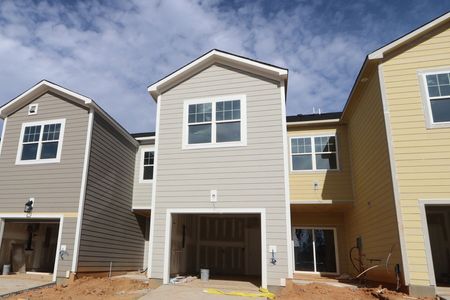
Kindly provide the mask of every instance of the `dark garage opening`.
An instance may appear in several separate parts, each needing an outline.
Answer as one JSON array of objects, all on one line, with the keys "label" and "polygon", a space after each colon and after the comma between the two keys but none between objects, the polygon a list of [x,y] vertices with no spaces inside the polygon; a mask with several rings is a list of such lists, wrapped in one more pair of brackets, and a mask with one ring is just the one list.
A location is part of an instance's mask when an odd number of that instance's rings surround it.
[{"label": "dark garage opening", "polygon": [[231,280],[249,281],[258,286],[261,284],[261,235],[260,214],[172,214],[172,220],[170,270],[170,276],[185,275],[200,276],[200,269],[209,269],[210,279]]},{"label": "dark garage opening", "polygon": [[14,220],[10,220],[6,219],[4,225],[3,233],[0,252],[0,263],[2,268],[5,265],[11,265],[11,272],[16,273],[36,272],[45,273],[53,273],[58,240],[59,224],[59,220],[24,220],[20,219]]},{"label": "dark garage opening", "polygon": [[450,286],[450,205],[425,205],[429,237],[431,248],[434,271],[437,286]]}]

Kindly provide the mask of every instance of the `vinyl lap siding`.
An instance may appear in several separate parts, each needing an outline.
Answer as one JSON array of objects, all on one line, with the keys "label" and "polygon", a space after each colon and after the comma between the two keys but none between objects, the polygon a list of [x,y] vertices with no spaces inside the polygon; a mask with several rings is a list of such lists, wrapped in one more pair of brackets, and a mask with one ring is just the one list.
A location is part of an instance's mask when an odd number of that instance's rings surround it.
[{"label": "vinyl lap siding", "polygon": [[[291,201],[304,200],[353,200],[352,188],[351,171],[349,159],[348,148],[347,130],[345,126],[321,127],[304,126],[294,128],[289,126],[288,133],[289,138],[294,137],[333,134],[337,135],[338,151],[339,170],[321,171],[290,171],[290,197]],[[289,157],[290,169],[292,169],[292,163],[291,148],[289,144]],[[315,191],[314,184],[316,181],[319,186]]]},{"label": "vinyl lap siding", "polygon": [[132,213],[132,201],[134,170],[136,147],[124,138],[103,119],[96,114],[94,120],[87,187],[80,242],[80,252],[77,272],[107,272],[112,261],[112,271],[138,270],[142,267],[144,248],[144,236],[145,224],[142,218]]},{"label": "vinyl lap siding", "polygon": [[401,209],[405,234],[406,250],[408,258],[411,284],[420,285],[429,285],[430,281],[426,258],[425,247],[418,202],[419,199],[450,199],[450,138],[450,128],[442,128],[426,129],[425,113],[423,108],[417,71],[442,67],[450,67],[450,35],[449,22],[432,34],[413,45],[408,46],[404,51],[383,63],[384,76],[388,107],[390,113],[394,155],[400,195]]},{"label": "vinyl lap siding", "polygon": [[[268,284],[280,285],[280,278],[287,278],[286,215],[285,206],[283,148],[280,89],[276,83],[221,65],[213,65],[161,95],[160,106],[159,141],[156,192],[155,222],[152,266],[152,277],[162,278],[163,270],[166,208],[266,208],[267,230],[267,245],[277,245],[277,265],[273,266],[267,262]],[[247,98],[247,146],[182,150],[183,114],[183,100],[216,96],[245,94]],[[218,190],[218,202],[213,206],[209,199],[212,188]]]},{"label": "vinyl lap siding", "polygon": [[354,189],[354,208],[348,211],[346,221],[347,235],[349,248],[356,245],[355,238],[360,235],[363,240],[363,252],[365,256],[365,263],[370,266],[369,259],[386,259],[390,249],[394,244],[394,251],[389,264],[389,273],[383,268],[378,268],[368,273],[368,277],[375,280],[395,282],[394,267],[397,263],[401,264],[400,247],[393,192],[386,134],[381,96],[379,86],[378,74],[375,70],[369,75],[363,92],[355,102],[355,107],[348,123],[348,129],[350,144],[350,152]]},{"label": "vinyl lap siding", "polygon": [[[49,214],[65,214],[61,244],[67,246],[68,256],[63,260],[59,259],[58,276],[64,278],[71,267],[78,207],[88,120],[88,111],[62,98],[51,93],[46,93],[32,102],[39,104],[38,114],[28,116],[28,105],[9,116],[6,126],[2,152],[0,158],[0,211],[4,213],[23,213],[24,204],[31,197],[35,198],[34,214],[42,213]],[[15,165],[22,123],[58,119],[66,118],[65,130],[60,163],[25,165]]]}]

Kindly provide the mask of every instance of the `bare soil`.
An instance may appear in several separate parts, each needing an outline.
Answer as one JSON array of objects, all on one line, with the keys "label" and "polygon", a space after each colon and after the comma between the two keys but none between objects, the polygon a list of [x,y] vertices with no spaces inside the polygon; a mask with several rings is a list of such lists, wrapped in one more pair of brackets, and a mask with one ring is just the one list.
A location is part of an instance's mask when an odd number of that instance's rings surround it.
[{"label": "bare soil", "polygon": [[44,300],[68,299],[66,300],[84,299],[88,300],[95,299],[128,300],[132,300],[137,299],[149,292],[152,287],[151,284],[136,280],[124,279],[93,278],[86,277],[68,283],[50,287],[33,290],[9,297],[8,299],[23,300]]},{"label": "bare soil", "polygon": [[[280,291],[276,299],[279,300],[299,300],[303,299],[314,300],[326,300],[330,299],[341,300],[346,300],[350,299],[357,300],[368,300],[381,299],[385,300],[416,299],[405,294],[380,288],[359,288],[353,289],[345,287],[335,287],[330,285],[324,284],[313,283],[305,285],[298,285],[289,281],[286,287]],[[422,298],[420,299],[427,299],[431,300],[432,298]]]}]

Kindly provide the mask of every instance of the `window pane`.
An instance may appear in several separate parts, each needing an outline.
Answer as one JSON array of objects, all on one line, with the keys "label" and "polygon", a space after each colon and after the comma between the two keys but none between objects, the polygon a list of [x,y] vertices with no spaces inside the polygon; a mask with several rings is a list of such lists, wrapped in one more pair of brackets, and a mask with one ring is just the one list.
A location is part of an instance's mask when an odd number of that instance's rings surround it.
[{"label": "window pane", "polygon": [[34,160],[36,159],[37,153],[38,143],[34,143],[32,144],[24,144],[23,147],[22,153],[21,160]]},{"label": "window pane", "polygon": [[42,141],[55,140],[59,140],[60,130],[61,124],[50,124],[44,126],[43,135]]},{"label": "window pane", "polygon": [[218,123],[216,129],[217,133],[216,140],[218,142],[223,142],[240,141],[241,139],[240,127],[241,123],[239,122],[229,122],[225,123]]},{"label": "window pane", "polygon": [[307,154],[305,155],[294,155],[292,158],[293,170],[312,170],[312,156],[311,154]]},{"label": "window pane", "polygon": [[295,266],[295,271],[314,271],[314,265],[313,242],[312,229],[296,229],[294,236],[294,244]]},{"label": "window pane", "polygon": [[440,95],[443,96],[450,96],[450,85],[443,85],[439,87],[440,89]]},{"label": "window pane", "polygon": [[211,141],[211,124],[205,124],[201,125],[190,125],[189,128],[189,135],[188,142],[189,144],[206,143],[210,143]]},{"label": "window pane", "polygon": [[449,80],[449,76],[450,74],[448,73],[444,74],[439,74],[437,75],[438,79],[439,86],[440,85],[446,85],[450,84]]},{"label": "window pane", "polygon": [[41,157],[41,159],[48,159],[55,158],[57,157],[58,143],[59,142],[48,142],[42,144]]},{"label": "window pane", "polygon": [[155,167],[151,166],[145,166],[144,169],[143,179],[145,180],[149,180],[153,179],[153,168]]},{"label": "window pane", "polygon": [[230,101],[225,101],[217,102],[216,105],[216,119],[217,121],[228,120],[235,120],[240,119],[240,100],[234,100]]},{"label": "window pane", "polygon": [[336,256],[335,247],[334,234],[333,230],[319,229],[314,229],[315,250],[316,256],[316,272],[326,272],[333,273],[337,271],[336,264]]},{"label": "window pane", "polygon": [[296,154],[303,153],[311,153],[311,139],[309,138],[296,138],[291,140],[291,149],[292,153]]},{"label": "window pane", "polygon": [[189,105],[188,112],[189,110],[189,114],[188,121],[189,123],[210,122],[212,117],[212,104],[210,103],[202,103],[198,104],[195,104]]},{"label": "window pane", "polygon": [[429,101],[431,102],[431,107],[433,119],[434,122],[449,122],[450,120],[450,98],[444,98],[446,99],[433,100]]},{"label": "window pane", "polygon": [[332,153],[330,154],[316,154],[316,169],[324,170],[337,169],[336,157],[336,153]]},{"label": "window pane", "polygon": [[25,128],[25,130],[23,140],[23,142],[34,142],[39,141],[41,126],[29,126]]},{"label": "window pane", "polygon": [[431,97],[435,97],[440,96],[439,89],[439,87],[437,86],[431,86],[433,87],[428,87],[429,95]]},{"label": "window pane", "polygon": [[154,163],[154,152],[152,151],[146,151],[144,154],[144,165],[153,165]]},{"label": "window pane", "polygon": [[433,74],[434,75],[427,75],[426,77],[428,87],[429,86],[434,86],[438,85],[437,76]]}]

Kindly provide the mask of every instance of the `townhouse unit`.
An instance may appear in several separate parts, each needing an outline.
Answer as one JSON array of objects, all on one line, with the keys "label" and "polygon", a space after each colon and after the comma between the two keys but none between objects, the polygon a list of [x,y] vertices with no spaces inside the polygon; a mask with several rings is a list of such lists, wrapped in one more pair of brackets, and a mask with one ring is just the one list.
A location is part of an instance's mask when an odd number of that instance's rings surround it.
[{"label": "townhouse unit", "polygon": [[413,295],[433,295],[450,284],[450,153],[450,12],[368,55],[355,82],[343,112],[306,115],[286,116],[287,69],[218,50],[212,50],[151,85],[148,90],[157,106],[156,132],[130,134],[89,98],[44,80],[0,108],[4,124],[0,148],[0,205],[1,233],[0,264],[12,264],[13,271],[35,271],[52,273],[55,279],[68,277],[73,273],[101,273],[139,270],[166,283],[176,274],[199,274],[200,269],[209,269],[211,278],[225,277],[255,281],[263,287],[286,285],[286,280],[314,275],[335,276],[346,274],[407,289]]}]

